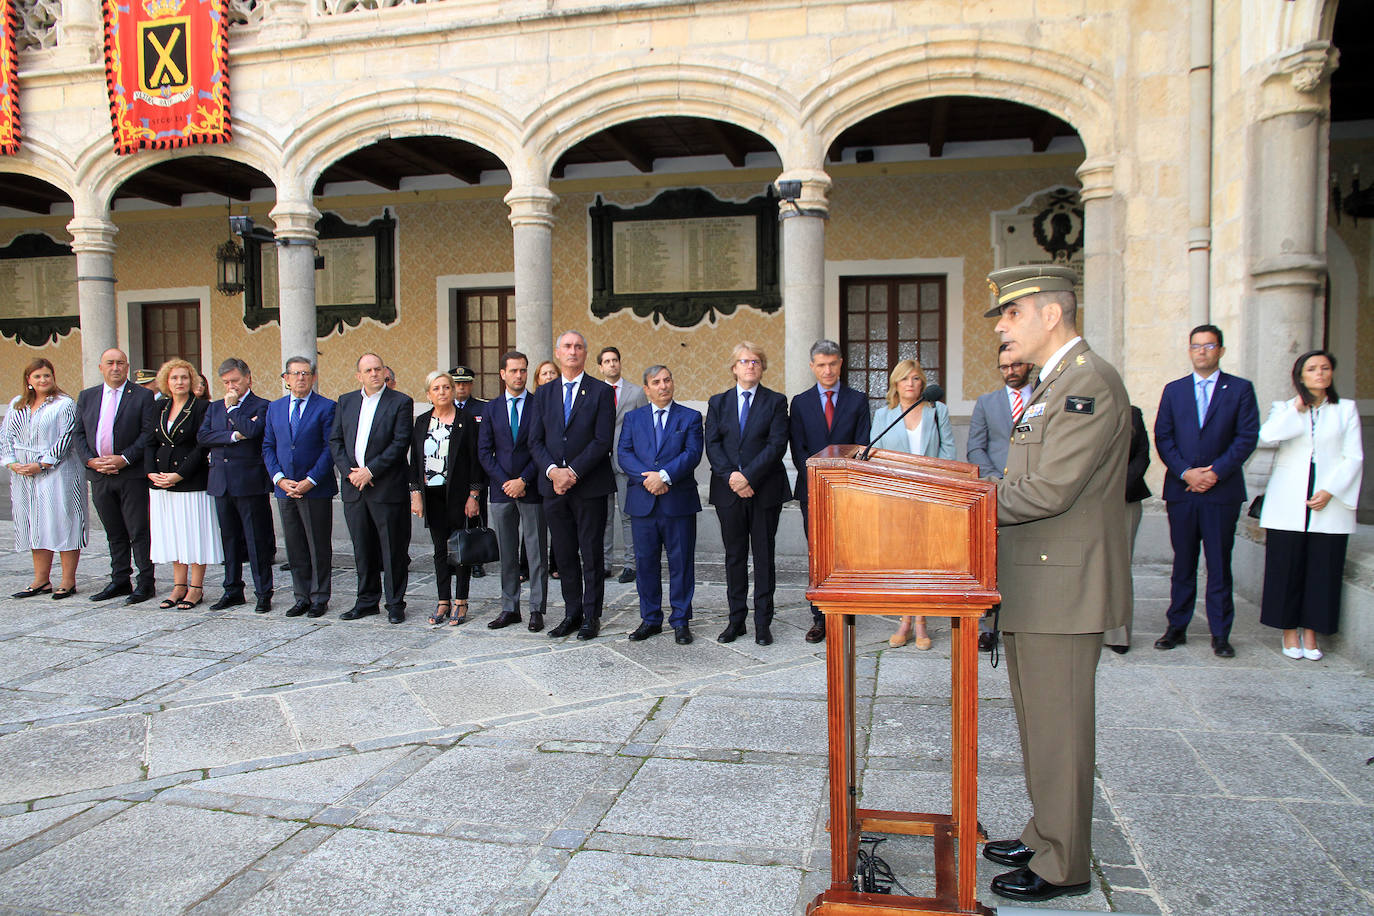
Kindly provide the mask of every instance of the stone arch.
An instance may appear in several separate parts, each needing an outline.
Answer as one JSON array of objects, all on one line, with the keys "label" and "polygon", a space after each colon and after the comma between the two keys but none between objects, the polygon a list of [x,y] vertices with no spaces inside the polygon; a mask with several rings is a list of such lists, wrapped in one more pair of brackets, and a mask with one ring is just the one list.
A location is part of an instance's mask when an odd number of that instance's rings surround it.
[{"label": "stone arch", "polygon": [[306,195],[325,168],[345,155],[378,140],[411,136],[442,136],[474,143],[498,157],[516,176],[520,166],[518,126],[497,101],[485,97],[470,86],[455,83],[450,86],[420,86],[410,83],[369,87],[344,98],[323,99],[313,111],[307,112],[284,145],[283,176],[302,183]]},{"label": "stone arch", "polygon": [[61,190],[74,200],[77,184],[76,169],[72,162],[55,147],[43,141],[26,136],[17,155],[3,157],[0,161],[0,171],[25,175],[45,181]]},{"label": "stone arch", "polygon": [[1009,40],[1000,40],[980,32],[961,37],[939,39],[915,46],[896,39],[837,60],[829,76],[803,99],[803,116],[812,126],[821,154],[846,128],[880,111],[910,101],[939,96],[960,95],[990,97],[1024,104],[1052,113],[1072,125],[1082,138],[1088,159],[1114,158],[1115,143],[1109,78],[1075,57]]},{"label": "stone arch", "polygon": [[799,129],[799,107],[793,97],[780,87],[781,76],[745,62],[731,60],[729,64],[665,62],[598,72],[540,106],[524,133],[525,148],[540,184],[547,182],[550,168],[564,152],[579,142],[608,127],[636,119],[669,116],[697,117],[726,122],[754,132],[768,140],[781,155]]},{"label": "stone arch", "polygon": [[121,156],[115,154],[108,136],[103,136],[80,153],[77,158],[77,179],[84,201],[78,201],[78,211],[84,205],[94,211],[91,215],[103,214],[109,210],[115,192],[122,183],[135,174],[155,164],[180,158],[203,156],[222,158],[242,163],[261,171],[279,187],[278,176],[281,154],[280,147],[271,137],[251,122],[235,118],[231,143],[201,144],[173,149],[140,151],[137,155]]},{"label": "stone arch", "polygon": [[[1278,53],[1316,41],[1332,41],[1335,19],[1341,0],[1293,0],[1278,7],[1279,17],[1275,48],[1271,49],[1271,53]],[[1360,0],[1345,0],[1345,2],[1360,2]]]}]

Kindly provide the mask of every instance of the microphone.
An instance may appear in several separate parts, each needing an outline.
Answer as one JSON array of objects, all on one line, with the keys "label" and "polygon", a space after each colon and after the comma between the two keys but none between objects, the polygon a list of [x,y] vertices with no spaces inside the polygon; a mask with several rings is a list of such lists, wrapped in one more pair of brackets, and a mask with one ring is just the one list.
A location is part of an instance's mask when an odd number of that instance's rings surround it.
[{"label": "microphone", "polygon": [[889,431],[895,427],[914,409],[924,403],[934,404],[944,399],[944,391],[937,383],[925,387],[920,398],[906,409],[876,436],[871,438],[870,443],[859,456],[859,460],[869,460],[874,443],[879,440]]}]

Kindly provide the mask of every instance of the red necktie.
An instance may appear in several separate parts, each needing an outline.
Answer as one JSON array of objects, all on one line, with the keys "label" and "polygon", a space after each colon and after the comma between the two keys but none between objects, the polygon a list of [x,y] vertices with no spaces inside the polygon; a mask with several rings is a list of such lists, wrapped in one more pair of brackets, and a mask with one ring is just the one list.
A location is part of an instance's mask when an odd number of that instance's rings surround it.
[{"label": "red necktie", "polygon": [[833,399],[834,391],[825,391],[826,399],[824,408],[824,412],[828,430],[833,427],[834,412]]},{"label": "red necktie", "polygon": [[618,397],[620,388],[618,384],[613,387],[613,399],[614,397],[613,406],[618,407]]},{"label": "red necktie", "polygon": [[1024,404],[1021,392],[1019,389],[1013,391],[1014,404],[1012,410],[1012,416],[1013,422],[1017,422],[1021,417],[1024,410]]}]

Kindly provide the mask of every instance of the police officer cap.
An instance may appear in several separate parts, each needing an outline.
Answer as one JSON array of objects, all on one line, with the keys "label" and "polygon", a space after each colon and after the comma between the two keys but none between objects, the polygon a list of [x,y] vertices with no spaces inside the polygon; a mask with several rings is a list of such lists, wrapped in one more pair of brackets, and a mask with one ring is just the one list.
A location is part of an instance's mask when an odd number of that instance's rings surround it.
[{"label": "police officer cap", "polygon": [[1079,278],[1074,270],[1067,267],[1041,264],[1009,267],[993,271],[988,276],[988,283],[997,301],[996,306],[985,312],[984,318],[998,317],[1005,305],[1021,297],[1041,292],[1063,291],[1074,292]]},{"label": "police officer cap", "polygon": [[133,373],[133,380],[136,385],[145,385],[155,381],[157,376],[157,371],[152,369],[140,368]]},{"label": "police officer cap", "polygon": [[469,367],[460,365],[450,369],[449,374],[452,378],[454,382],[473,382],[475,377],[473,372]]}]

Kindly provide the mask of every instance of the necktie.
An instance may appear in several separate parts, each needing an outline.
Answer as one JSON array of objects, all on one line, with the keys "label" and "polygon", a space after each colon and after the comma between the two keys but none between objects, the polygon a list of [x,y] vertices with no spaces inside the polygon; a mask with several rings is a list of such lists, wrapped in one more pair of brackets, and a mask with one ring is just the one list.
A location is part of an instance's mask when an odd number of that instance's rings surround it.
[{"label": "necktie", "polygon": [[513,397],[510,401],[510,424],[512,440],[514,442],[518,438],[519,424],[519,418],[518,409],[519,399]]},{"label": "necktie", "polygon": [[665,409],[660,408],[655,410],[655,451],[656,453],[661,449],[665,430],[664,427],[664,421]]},{"label": "necktie", "polygon": [[1020,390],[1016,388],[1013,392],[1012,418],[1014,423],[1020,420],[1024,410],[1024,401]]},{"label": "necktie", "polygon": [[825,391],[826,399],[824,409],[825,418],[828,430],[833,427],[834,411],[833,399],[834,391]]},{"label": "necktie", "polygon": [[292,440],[296,436],[302,411],[303,399],[299,398],[293,398],[292,410],[289,420],[289,427]]},{"label": "necktie", "polygon": [[113,454],[113,425],[117,404],[118,389],[111,388],[106,385],[106,398],[99,417],[97,435],[97,448],[101,456],[108,456]]},{"label": "necktie", "polygon": [[565,424],[568,422],[573,404],[573,396],[576,382],[565,382],[564,416]]},{"label": "necktie", "polygon": [[1210,386],[1213,380],[1211,379],[1201,379],[1197,384],[1197,403],[1199,428],[1204,424],[1210,398]]},{"label": "necktie", "polygon": [[614,406],[618,407],[618,399],[620,391],[620,384],[613,385],[613,390]]},{"label": "necktie", "polygon": [[747,422],[752,394],[752,391],[746,391],[741,393],[743,399],[743,405],[740,411],[739,417],[741,436],[743,433]]}]

